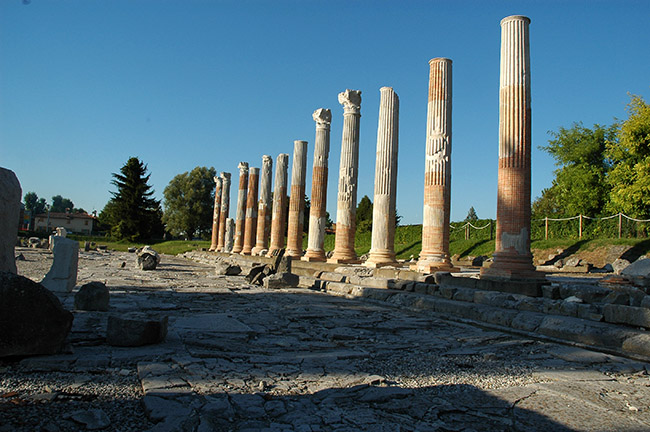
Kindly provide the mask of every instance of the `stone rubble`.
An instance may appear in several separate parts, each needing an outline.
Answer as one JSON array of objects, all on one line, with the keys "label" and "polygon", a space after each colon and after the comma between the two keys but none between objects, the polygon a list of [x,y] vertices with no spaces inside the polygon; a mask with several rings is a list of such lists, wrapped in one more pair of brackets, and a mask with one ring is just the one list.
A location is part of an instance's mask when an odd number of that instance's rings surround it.
[{"label": "stone rubble", "polygon": [[[81,252],[79,282],[103,279],[111,292],[111,312],[77,312],[70,337],[71,351],[58,355],[35,357],[0,364],[0,431],[65,430],[88,430],[74,418],[79,411],[104,412],[113,430],[128,431],[168,430],[197,431],[224,430],[288,431],[429,430],[644,430],[650,428],[650,365],[612,355],[557,344],[445,320],[435,312],[406,309],[366,299],[347,299],[300,288],[268,289],[248,284],[243,276],[215,276],[212,265],[167,256],[156,271],[136,275],[118,265],[128,257],[126,253]],[[144,311],[169,315],[168,335],[162,343],[139,347],[111,347],[102,340],[109,315]],[[24,249],[27,260],[18,263],[19,274],[37,273],[47,264],[37,264],[49,255],[41,250]],[[72,307],[74,293],[58,293],[66,307]]]}]

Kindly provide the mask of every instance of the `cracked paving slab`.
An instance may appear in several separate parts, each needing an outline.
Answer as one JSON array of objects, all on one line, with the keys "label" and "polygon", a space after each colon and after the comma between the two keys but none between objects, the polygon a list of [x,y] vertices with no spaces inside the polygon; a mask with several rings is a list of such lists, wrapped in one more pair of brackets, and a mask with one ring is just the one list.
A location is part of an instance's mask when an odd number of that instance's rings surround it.
[{"label": "cracked paving slab", "polygon": [[[531,339],[444,320],[434,314],[400,309],[390,306],[337,297],[304,289],[265,290],[247,284],[243,276],[216,276],[211,266],[165,255],[156,271],[135,270],[135,255],[116,252],[80,252],[78,285],[94,280],[105,281],[112,294],[109,312],[76,312],[68,352],[0,363],[0,431],[57,430],[88,430],[75,413],[85,409],[102,419],[108,418],[112,429],[126,431],[224,431],[228,430],[281,431],[448,431],[459,430],[492,431],[568,430],[637,431],[650,429],[650,380],[646,364],[606,354]],[[108,315],[137,311],[169,315],[169,331],[165,341],[157,345],[129,348],[107,346],[104,337]],[[20,274],[36,279],[51,257],[42,251],[25,249],[26,261],[18,262]],[[59,295],[65,307],[72,309],[74,293]]]}]

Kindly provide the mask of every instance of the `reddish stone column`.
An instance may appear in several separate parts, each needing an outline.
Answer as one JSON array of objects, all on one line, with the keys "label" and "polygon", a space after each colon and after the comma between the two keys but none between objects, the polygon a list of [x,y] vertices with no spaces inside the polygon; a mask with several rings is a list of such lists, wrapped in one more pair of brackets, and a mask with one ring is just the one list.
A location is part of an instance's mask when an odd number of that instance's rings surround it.
[{"label": "reddish stone column", "polygon": [[396,218],[396,207],[399,113],[399,98],[391,87],[381,87],[380,92],[380,105],[377,138],[373,214],[372,237],[371,249],[365,265],[369,267],[377,267],[397,264],[394,248],[394,242]]},{"label": "reddish stone column", "polygon": [[269,251],[267,256],[272,256],[280,250],[284,248],[285,238],[285,224],[287,197],[287,182],[288,160],[288,154],[281,154],[277,156],[273,196],[271,236]]},{"label": "reddish stone column", "polygon": [[302,242],[305,192],[306,172],[307,146],[307,141],[295,140],[294,147],[292,171],[291,191],[289,205],[289,213],[287,235],[287,247],[285,256],[299,259],[302,255]]},{"label": "reddish stone column", "polygon": [[208,251],[215,251],[217,247],[218,239],[219,228],[220,212],[221,201],[222,187],[222,178],[216,176],[214,177],[215,185],[215,196],[213,214],[213,220],[211,241],[211,245]]},{"label": "reddish stone column", "polygon": [[510,279],[541,278],[533,265],[530,247],[531,177],[531,97],[530,74],[529,33],[530,18],[522,16],[510,16],[502,20],[500,88],[498,193],[496,241],[494,259],[491,267],[480,270],[482,276]]},{"label": "reddish stone column", "polygon": [[239,181],[237,208],[235,223],[234,242],[231,253],[240,253],[243,248],[243,237],[245,225],[245,215],[247,192],[249,167],[247,162],[240,162],[238,166],[240,172]]},{"label": "reddish stone column", "polygon": [[229,217],[230,194],[231,178],[231,174],[226,172],[221,172],[220,176],[222,180],[222,187],[219,223],[219,231],[216,251],[223,252],[225,243],[226,221]]},{"label": "reddish stone column", "polygon": [[263,251],[267,250],[268,246],[271,222],[271,209],[269,204],[271,203],[271,186],[272,164],[272,158],[267,155],[263,155],[259,194],[258,209],[258,215],[256,231],[256,244],[252,251],[252,255],[261,255]]},{"label": "reddish stone column", "polygon": [[316,133],[312,179],[311,203],[309,225],[308,247],[305,255],[301,260],[308,261],[326,261],[326,257],[324,247],[325,225],[327,221],[326,214],[326,205],[328,170],[328,162],[330,138],[331,110],[320,108],[314,112],[312,117],[316,123]]},{"label": "reddish stone column", "polygon": [[243,247],[241,253],[243,255],[251,255],[254,244],[257,225],[257,206],[258,196],[259,174],[259,168],[251,167],[249,172],[248,193],[246,203],[246,211],[244,235]]},{"label": "reddish stone column", "polygon": [[332,257],[327,261],[333,263],[359,263],[354,247],[356,223],[357,189],[360,117],[361,91],[348,89],[344,92],[340,93],[338,97],[339,102],[344,108],[344,120],[341,153],[339,175],[335,247]]},{"label": "reddish stone column", "polygon": [[451,183],[452,117],[452,60],[444,58],[435,58],[429,61],[430,67],[425,165],[424,200],[422,238],[422,248],[419,259],[415,267],[417,271],[425,273],[432,273],[436,271],[458,270],[452,266],[449,254],[450,211]]}]

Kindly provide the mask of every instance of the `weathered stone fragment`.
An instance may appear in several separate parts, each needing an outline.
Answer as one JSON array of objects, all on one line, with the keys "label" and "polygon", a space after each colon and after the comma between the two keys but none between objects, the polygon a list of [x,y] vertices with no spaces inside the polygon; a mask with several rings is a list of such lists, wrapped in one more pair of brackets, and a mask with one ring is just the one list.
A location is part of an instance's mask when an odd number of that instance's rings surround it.
[{"label": "weathered stone fragment", "polygon": [[160,262],[160,256],[155,250],[148,246],[144,246],[137,254],[137,259],[136,263],[138,268],[142,270],[155,270],[157,266]]},{"label": "weathered stone fragment", "polygon": [[215,268],[215,275],[239,275],[242,271],[241,267],[238,265],[225,262],[217,262]]},{"label": "weathered stone fragment", "polygon": [[298,286],[299,280],[299,276],[291,273],[277,273],[264,278],[264,288],[269,289],[278,289],[283,288],[294,287]]},{"label": "weathered stone fragment", "polygon": [[650,259],[646,258],[641,258],[636,261],[621,271],[621,275],[627,279],[631,281],[637,285],[650,287]]},{"label": "weathered stone fragment", "polygon": [[79,244],[78,242],[59,236],[53,236],[53,250],[54,260],[52,265],[45,277],[40,283],[52,292],[71,292],[76,283],[78,266]]},{"label": "weathered stone fragment", "polygon": [[109,307],[110,294],[108,289],[103,282],[91,282],[83,285],[75,295],[74,302],[74,306],[76,310],[97,311],[107,311]]},{"label": "weathered stone fragment", "polygon": [[0,272],[0,328],[0,357],[45,354],[54,354],[60,350],[72,326],[73,316],[70,312],[64,309],[57,297],[41,285],[26,278],[9,272]]},{"label": "weathered stone fragment", "polygon": [[0,222],[0,257],[0,271],[8,271],[12,273],[16,273],[16,269],[14,249],[16,242],[20,211],[21,196],[22,190],[19,182],[13,171],[4,168],[0,168]]},{"label": "weathered stone fragment", "polygon": [[107,334],[107,343],[112,346],[139,346],[158,343],[164,341],[167,334],[168,316],[154,317],[141,313],[129,313],[121,316],[112,315],[108,317]]}]

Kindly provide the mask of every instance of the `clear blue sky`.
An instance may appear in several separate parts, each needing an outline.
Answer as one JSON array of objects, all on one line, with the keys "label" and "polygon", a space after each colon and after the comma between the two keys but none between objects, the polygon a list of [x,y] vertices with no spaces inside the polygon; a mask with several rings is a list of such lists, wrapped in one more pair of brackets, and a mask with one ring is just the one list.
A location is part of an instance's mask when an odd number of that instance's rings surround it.
[{"label": "clear blue sky", "polygon": [[500,19],[517,13],[530,17],[533,127],[533,198],[552,183],[554,160],[536,147],[547,144],[549,131],[581,121],[587,126],[612,123],[614,118],[625,118],[629,92],[650,100],[650,1],[355,1],[41,0],[0,0],[0,165],[16,172],[24,192],[33,191],[48,200],[57,193],[71,199],[78,208],[101,211],[110,197],[112,175],[133,155],[148,164],[157,199],[174,176],[202,165],[233,173],[232,209],[235,205],[237,165],[240,160],[260,167],[262,154],[292,153],[294,139],[309,141],[307,191],[310,195],[315,125],[310,114],[320,106],[333,111],[329,167],[328,210],[335,220],[343,111],[336,98],[346,88],[362,90],[359,198],[373,193],[379,88],[391,85],[400,97],[399,161],[397,206],[405,224],[421,223],[429,58],[446,57],[453,59],[452,220],[462,220],[473,205],[481,218],[496,216]]}]

